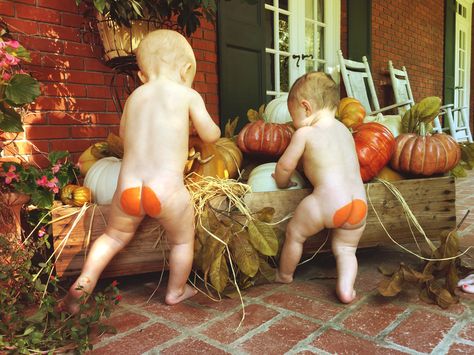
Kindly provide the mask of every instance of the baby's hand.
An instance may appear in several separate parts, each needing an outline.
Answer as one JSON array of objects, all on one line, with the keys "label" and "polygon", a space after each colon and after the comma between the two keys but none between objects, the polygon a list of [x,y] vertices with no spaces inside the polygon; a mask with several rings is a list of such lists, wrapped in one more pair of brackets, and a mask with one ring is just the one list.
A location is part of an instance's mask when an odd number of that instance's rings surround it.
[{"label": "baby's hand", "polygon": [[[297,183],[293,181],[291,179],[288,181],[288,185],[285,187],[278,187],[281,188],[288,188],[292,187],[297,186]],[[276,181],[275,174],[275,173],[273,173],[271,174],[272,178],[274,178]]]}]

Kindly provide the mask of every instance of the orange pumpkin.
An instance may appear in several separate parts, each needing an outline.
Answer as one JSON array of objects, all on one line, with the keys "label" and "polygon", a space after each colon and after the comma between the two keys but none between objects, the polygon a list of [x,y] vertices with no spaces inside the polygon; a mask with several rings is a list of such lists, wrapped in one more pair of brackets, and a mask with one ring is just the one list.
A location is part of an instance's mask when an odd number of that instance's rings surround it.
[{"label": "orange pumpkin", "polygon": [[430,176],[436,174],[441,174],[449,171],[457,165],[461,157],[461,150],[455,139],[448,135],[443,133],[423,136],[413,133],[406,133],[398,136],[396,140],[396,149],[391,161],[392,168],[397,171],[414,175]]},{"label": "orange pumpkin", "polygon": [[372,122],[359,124],[353,126],[353,136],[359,161],[361,177],[364,182],[368,182],[375,177],[390,160],[395,148],[395,138],[389,129],[381,124]]},{"label": "orange pumpkin", "polygon": [[287,124],[270,123],[262,120],[257,120],[257,121],[249,123],[243,127],[238,136],[237,141],[238,146],[243,152],[271,156],[281,156],[289,144],[294,130]]},{"label": "orange pumpkin", "polygon": [[243,158],[242,153],[232,139],[226,138],[221,138],[214,144],[203,142],[199,137],[190,137],[189,144],[190,158],[185,169],[185,173],[189,173],[193,172],[202,176],[210,176],[222,178],[233,178],[237,177],[240,168],[242,164]]},{"label": "orange pumpkin", "polygon": [[65,204],[80,207],[87,203],[91,201],[91,191],[88,187],[70,184],[63,187],[60,194],[61,201]]},{"label": "orange pumpkin", "polygon": [[366,111],[362,105],[359,101],[353,98],[346,97],[346,98],[341,99],[337,110],[336,115],[342,123],[348,127],[353,126],[355,124],[362,123],[366,115]]}]

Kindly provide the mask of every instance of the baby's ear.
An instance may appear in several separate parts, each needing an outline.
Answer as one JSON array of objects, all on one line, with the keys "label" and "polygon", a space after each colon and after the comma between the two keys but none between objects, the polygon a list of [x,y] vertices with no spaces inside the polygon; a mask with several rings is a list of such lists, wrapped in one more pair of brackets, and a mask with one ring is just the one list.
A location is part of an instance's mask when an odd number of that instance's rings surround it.
[{"label": "baby's ear", "polygon": [[180,73],[181,78],[183,82],[186,82],[189,76],[189,73],[192,69],[192,64],[189,62],[188,62],[182,66]]},{"label": "baby's ear", "polygon": [[139,71],[138,72],[138,76],[139,78],[142,83],[146,83],[148,81],[146,76],[143,72]]},{"label": "baby's ear", "polygon": [[313,110],[311,104],[308,100],[304,99],[302,101],[301,99],[301,104],[305,111],[307,117],[311,115],[313,112]]}]

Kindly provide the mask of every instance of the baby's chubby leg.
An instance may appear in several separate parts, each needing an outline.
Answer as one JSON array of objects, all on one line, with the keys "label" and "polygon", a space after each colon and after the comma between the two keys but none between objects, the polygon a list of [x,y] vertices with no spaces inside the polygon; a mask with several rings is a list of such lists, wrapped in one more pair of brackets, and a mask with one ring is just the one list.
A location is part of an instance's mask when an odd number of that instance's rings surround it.
[{"label": "baby's chubby leg", "polygon": [[357,265],[356,252],[357,246],[365,227],[365,224],[357,229],[336,229],[332,231],[332,250],[336,259],[338,279],[337,280],[336,293],[341,302],[346,303],[352,302],[356,296],[354,285],[357,273],[358,263]]},{"label": "baby's chubby leg", "polygon": [[296,209],[293,217],[287,225],[286,235],[279,262],[279,267],[276,274],[276,282],[289,283],[293,281],[293,275],[298,264],[302,256],[303,250],[303,245],[306,239],[322,230],[324,226],[322,215],[320,213],[319,204],[317,198],[312,194],[303,199]]},{"label": "baby's chubby leg", "polygon": [[68,293],[64,301],[64,306],[67,311],[73,314],[78,313],[80,306],[77,300],[85,293],[91,294],[102,272],[116,254],[126,246],[132,238],[143,217],[130,216],[124,213],[118,204],[118,199],[114,198],[112,203],[106,231],[96,240],[87,256],[86,260],[80,275],[70,288]]},{"label": "baby's chubby leg", "polygon": [[168,305],[173,305],[193,296],[198,292],[186,282],[190,274],[193,262],[194,246],[194,214],[189,193],[184,187],[176,192],[166,205],[163,214],[159,220],[166,232],[168,243],[170,247],[169,260],[169,277],[165,301]]}]

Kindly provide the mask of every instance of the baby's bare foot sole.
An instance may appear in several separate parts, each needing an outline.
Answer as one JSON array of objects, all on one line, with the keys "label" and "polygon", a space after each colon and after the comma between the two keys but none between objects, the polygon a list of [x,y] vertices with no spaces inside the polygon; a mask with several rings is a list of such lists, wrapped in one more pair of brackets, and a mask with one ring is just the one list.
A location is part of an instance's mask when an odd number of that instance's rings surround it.
[{"label": "baby's bare foot sole", "polygon": [[194,296],[198,291],[189,285],[185,284],[184,291],[180,294],[174,294],[170,292],[166,295],[165,299],[165,303],[169,305],[174,305]]},{"label": "baby's bare foot sole", "polygon": [[275,277],[275,282],[279,283],[283,283],[288,284],[292,282],[293,280],[293,275],[289,275],[281,274],[277,269]]},{"label": "baby's bare foot sole", "polygon": [[338,297],[341,302],[347,304],[352,302],[356,297],[356,291],[354,290],[351,291],[353,292],[344,292],[337,290],[337,292],[336,292]]}]

